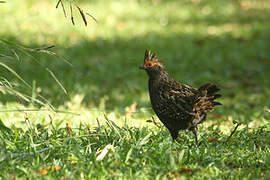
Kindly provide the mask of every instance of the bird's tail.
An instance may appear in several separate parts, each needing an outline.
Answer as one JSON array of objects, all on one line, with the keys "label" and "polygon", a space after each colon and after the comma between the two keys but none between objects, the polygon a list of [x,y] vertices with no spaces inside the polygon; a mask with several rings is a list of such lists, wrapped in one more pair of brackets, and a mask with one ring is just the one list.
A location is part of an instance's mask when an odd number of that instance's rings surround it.
[{"label": "bird's tail", "polygon": [[217,102],[215,102],[215,98],[216,99],[221,97],[221,95],[216,93],[221,90],[214,84],[208,83],[203,85],[198,89],[202,94],[203,96],[207,96],[208,97],[208,101],[209,100],[213,103],[214,107],[216,105],[222,105],[221,103]]},{"label": "bird's tail", "polygon": [[208,83],[203,85],[198,89],[199,93],[196,102],[194,103],[193,110],[194,115],[198,118],[206,116],[206,113],[211,112],[214,110],[216,105],[223,105],[219,102],[214,101],[222,95],[216,93],[220,90],[215,84]]}]

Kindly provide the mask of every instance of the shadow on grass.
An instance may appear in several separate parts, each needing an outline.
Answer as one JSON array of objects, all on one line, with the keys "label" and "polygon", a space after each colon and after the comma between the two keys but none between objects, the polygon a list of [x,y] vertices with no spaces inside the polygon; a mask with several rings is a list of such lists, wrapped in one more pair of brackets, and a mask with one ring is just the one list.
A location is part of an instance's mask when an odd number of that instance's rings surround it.
[{"label": "shadow on grass", "polygon": [[[197,87],[206,82],[213,82],[222,87],[223,91],[225,105],[232,107],[240,105],[248,108],[269,106],[265,96],[270,94],[269,90],[270,84],[269,78],[270,74],[269,68],[270,64],[270,25],[265,19],[270,16],[269,12],[263,10],[254,12],[260,16],[251,16],[247,13],[243,13],[239,12],[228,17],[214,16],[208,16],[195,20],[181,23],[206,23],[210,25],[220,25],[230,23],[235,23],[240,26],[251,23],[257,27],[252,27],[247,31],[240,35],[235,35],[230,32],[221,34],[206,35],[187,33],[172,33],[165,35],[154,33],[146,34],[142,36],[136,35],[126,38],[119,37],[114,39],[106,40],[99,38],[92,40],[83,40],[69,48],[65,48],[60,45],[56,45],[55,51],[69,59],[73,66],[54,58],[37,55],[36,56],[44,66],[40,66],[31,60],[26,59],[21,63],[15,61],[9,62],[12,68],[23,77],[26,81],[30,83],[34,80],[42,95],[47,98],[56,106],[67,105],[66,101],[76,101],[76,97],[89,107],[89,108],[105,104],[104,108],[113,110],[131,105],[134,101],[138,103],[140,107],[150,107],[147,95],[147,74],[137,68],[142,63],[144,52],[146,48],[150,49],[156,52],[167,68],[170,74],[176,79],[193,86]],[[45,67],[50,68],[65,87],[69,95],[65,95],[61,89],[45,69]],[[5,95],[1,95],[0,100],[4,103],[17,100],[16,98]],[[18,81],[10,74],[1,68],[2,75],[12,81]],[[178,22],[178,19],[169,18],[169,21],[173,24]],[[34,43],[27,46],[34,47],[38,47]],[[259,28],[254,22],[259,21]],[[29,94],[32,90],[26,90]],[[16,41],[16,37],[12,37]]]}]

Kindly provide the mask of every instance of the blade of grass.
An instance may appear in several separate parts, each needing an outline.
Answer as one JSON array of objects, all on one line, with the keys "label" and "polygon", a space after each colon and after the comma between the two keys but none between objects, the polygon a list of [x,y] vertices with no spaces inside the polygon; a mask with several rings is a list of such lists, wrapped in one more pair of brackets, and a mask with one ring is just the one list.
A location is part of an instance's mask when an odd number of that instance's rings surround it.
[{"label": "blade of grass", "polygon": [[64,92],[66,95],[68,94],[66,90],[59,80],[58,80],[54,74],[50,69],[46,68],[46,69],[54,79]]},{"label": "blade of grass", "polygon": [[[51,109],[8,109],[6,110],[0,110],[0,112],[31,112],[46,111],[51,111]],[[81,114],[68,111],[59,110],[55,110],[54,112],[68,114],[77,115],[75,116],[80,116]]]},{"label": "blade of grass", "polygon": [[122,139],[122,137],[119,131],[111,122],[105,114],[104,115],[106,122],[110,128],[116,132],[121,139]]},{"label": "blade of grass", "polygon": [[11,50],[16,58],[19,62],[22,62],[19,57],[15,50],[13,49]]},{"label": "blade of grass", "polygon": [[13,59],[13,57],[12,56],[8,56],[4,54],[0,54],[0,57],[3,57],[9,59]]},{"label": "blade of grass", "polygon": [[29,57],[29,58],[33,60],[43,67],[44,67],[38,60],[35,56],[32,55],[28,52],[40,52],[55,56],[72,66],[72,65],[68,60],[61,56],[60,56],[53,52],[47,50],[56,46],[52,45],[50,46],[46,46],[45,48],[35,48],[35,49],[22,46],[23,45],[18,44],[2,39],[0,39],[0,41],[6,45],[13,47],[11,48],[16,48],[17,50],[21,52],[25,55]]},{"label": "blade of grass", "polygon": [[12,69],[8,66],[5,64],[1,62],[0,61],[0,66],[2,66],[9,71],[20,80],[29,88],[31,88],[31,86],[19,75]]},{"label": "blade of grass", "polygon": [[56,9],[57,9],[61,1],[62,0],[58,0],[58,1],[56,5]]},{"label": "blade of grass", "polygon": [[64,16],[67,17],[64,5],[62,1],[60,1],[62,9],[63,9]]},{"label": "blade of grass", "polygon": [[9,93],[10,94],[14,95],[22,99],[27,102],[30,102],[30,98],[29,98],[25,95],[24,95],[21,93],[17,91],[12,88],[4,87],[6,86],[1,86],[0,88],[4,90],[4,91]]},{"label": "blade of grass", "polygon": [[70,11],[72,24],[75,26],[75,24],[73,14],[72,4],[70,2]]},{"label": "blade of grass", "polygon": [[82,9],[80,7],[76,6],[79,11],[80,14],[84,22],[85,26],[87,26],[87,21],[84,14]]},{"label": "blade of grass", "polygon": [[130,158],[131,155],[133,150],[133,147],[131,147],[126,156],[125,163],[127,163]]},{"label": "blade of grass", "polygon": [[[14,95],[26,101],[27,102],[31,102],[30,100],[31,98],[32,97],[21,93],[20,92],[15,90],[13,87],[1,86],[0,87],[1,89],[9,93],[10,94]],[[37,96],[43,100],[43,101],[45,101],[43,102],[37,99],[32,99],[32,101],[40,105],[46,106],[44,105],[46,105],[44,102],[45,102],[47,103],[47,105],[49,105],[50,108],[55,111],[55,109],[53,105],[51,104],[50,103],[47,99],[40,95]]]},{"label": "blade of grass", "polygon": [[95,17],[88,13],[85,13],[92,18],[96,23],[98,23],[97,19]]},{"label": "blade of grass", "polygon": [[51,45],[49,46],[36,48],[34,50],[38,51],[42,51],[42,50],[46,51],[47,50],[55,47],[55,45]]}]

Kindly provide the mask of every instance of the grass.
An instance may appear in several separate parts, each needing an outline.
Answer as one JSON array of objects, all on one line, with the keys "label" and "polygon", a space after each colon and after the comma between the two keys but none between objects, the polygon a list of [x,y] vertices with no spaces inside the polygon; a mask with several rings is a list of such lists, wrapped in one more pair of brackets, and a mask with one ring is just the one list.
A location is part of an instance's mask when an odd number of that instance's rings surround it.
[{"label": "grass", "polygon": [[[1,38],[32,48],[55,45],[54,52],[68,60],[72,65],[59,58],[39,53],[33,53],[34,59],[20,53],[20,61],[1,57],[0,61],[16,72],[18,76],[1,66],[1,78],[9,81],[19,91],[27,95],[30,99],[40,95],[48,100],[58,111],[52,111],[47,104],[38,106],[34,101],[25,102],[21,98],[1,93],[0,132],[0,174],[3,179],[26,178],[99,179],[107,178],[132,179],[243,179],[269,179],[270,144],[269,137],[270,104],[267,98],[270,94],[269,66],[270,48],[269,2],[265,0],[255,1],[244,0],[234,1],[216,1],[212,0],[202,1],[134,1],[79,1],[79,6],[97,18],[98,23],[89,18],[86,28],[79,14],[74,13],[75,26],[65,18],[61,9],[55,9],[56,2],[43,1],[35,2],[30,0],[24,1],[15,0],[7,3],[0,3],[1,20],[0,29]],[[158,129],[150,120],[154,114],[151,109],[147,89],[147,74],[137,69],[143,60],[145,48],[155,51],[163,61],[169,72],[174,78],[196,87],[206,82],[214,82],[222,88],[222,106],[210,115],[207,122],[199,127],[199,140],[203,142],[200,147],[195,147],[192,133],[184,131],[179,134],[178,143],[172,143],[168,131],[163,127]],[[225,143],[234,126],[234,120],[241,124],[229,141]],[[0,54],[10,54],[10,50],[1,45]],[[67,94],[51,74],[52,72],[66,90]],[[18,77],[22,77],[32,88],[27,87]]]},{"label": "grass", "polygon": [[5,140],[3,145],[7,147],[2,152],[2,168],[2,176],[6,178],[18,177],[37,178],[45,177],[48,178],[97,178],[101,179],[110,177],[128,179],[141,178],[139,179],[192,177],[196,179],[222,178],[231,179],[246,177],[247,179],[260,178],[269,178],[269,132],[269,127],[264,126],[256,129],[246,127],[236,133],[230,141],[224,144],[227,136],[215,125],[201,129],[202,145],[198,148],[195,147],[193,137],[191,133],[181,133],[178,143],[172,143],[168,133],[163,129],[145,127],[141,128],[131,127],[127,125],[120,127],[108,120],[107,125],[103,125],[93,128],[84,124],[80,124],[78,128],[74,128],[68,131],[69,127],[63,128],[58,127],[51,124],[33,126],[28,121],[32,119],[26,119],[29,126],[27,131],[19,128],[14,129],[13,132],[7,131],[1,135]]}]

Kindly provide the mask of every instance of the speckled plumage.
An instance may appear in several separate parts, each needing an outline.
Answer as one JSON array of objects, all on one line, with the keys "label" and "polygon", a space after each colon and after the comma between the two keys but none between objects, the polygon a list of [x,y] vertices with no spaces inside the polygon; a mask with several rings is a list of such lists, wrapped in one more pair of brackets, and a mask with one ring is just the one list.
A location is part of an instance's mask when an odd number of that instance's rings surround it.
[{"label": "speckled plumage", "polygon": [[177,139],[179,130],[189,129],[194,132],[197,144],[197,125],[203,122],[206,118],[207,113],[214,110],[216,105],[220,105],[220,103],[213,101],[222,95],[216,94],[220,89],[216,85],[208,83],[202,86],[198,89],[193,88],[187,85],[181,83],[169,77],[168,73],[162,64],[155,55],[148,51],[146,49],[144,63],[140,68],[145,69],[149,77],[149,93],[152,106],[153,109],[161,121],[170,132],[173,139]]}]

